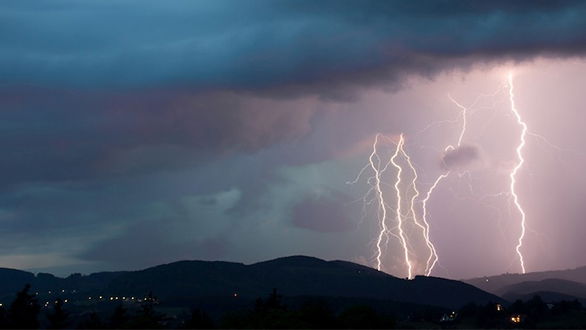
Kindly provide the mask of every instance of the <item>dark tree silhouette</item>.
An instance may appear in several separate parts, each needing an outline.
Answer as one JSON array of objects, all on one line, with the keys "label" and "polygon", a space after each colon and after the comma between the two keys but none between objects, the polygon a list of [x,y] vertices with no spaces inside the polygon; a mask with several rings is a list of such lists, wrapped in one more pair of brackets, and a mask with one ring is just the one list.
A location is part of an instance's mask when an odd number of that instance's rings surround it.
[{"label": "dark tree silhouette", "polygon": [[264,300],[260,298],[256,300],[255,309],[256,311],[277,310],[284,310],[287,308],[281,302],[282,296],[278,293],[276,288],[274,288],[269,296]]},{"label": "dark tree silhouette", "polygon": [[110,322],[109,323],[110,327],[116,329],[120,328],[124,328],[126,327],[129,320],[127,309],[121,304],[119,304],[114,310],[110,318]]},{"label": "dark tree silhouette", "polygon": [[210,329],[215,327],[210,317],[203,311],[199,309],[192,309],[190,318],[184,324],[183,328],[188,329]]},{"label": "dark tree silhouette", "polygon": [[[501,328],[509,325],[510,323],[509,314],[504,312],[502,309],[497,308],[497,304],[490,301],[487,305],[481,306],[476,309],[476,325],[481,328]],[[524,309],[521,301],[521,305],[517,304],[515,308],[522,310]],[[466,311],[460,315],[464,317],[469,315],[468,311]]]},{"label": "dark tree silhouette", "polygon": [[83,320],[79,323],[77,327],[80,329],[102,329],[106,328],[106,326],[101,320],[99,316],[96,312],[92,312],[88,314],[87,314]]},{"label": "dark tree silhouette", "polygon": [[2,306],[0,306],[0,329],[4,329],[8,327],[7,321],[7,317],[5,308]]},{"label": "dark tree silhouette", "polygon": [[149,329],[153,329],[162,328],[162,323],[164,319],[164,315],[160,313],[155,310],[154,306],[157,302],[157,298],[153,296],[152,292],[150,292],[147,297],[144,301],[139,311],[131,321],[131,328]]},{"label": "dark tree silhouette", "polygon": [[272,292],[265,300],[261,298],[257,299],[253,310],[245,314],[234,314],[224,318],[222,326],[226,328],[252,328],[271,329],[294,328],[303,328],[304,324],[300,320],[294,312],[288,310],[286,306],[281,303],[282,296],[278,294],[275,288]]},{"label": "dark tree silhouette", "polygon": [[518,299],[510,306],[510,311],[517,314],[522,314],[526,313],[527,309],[526,305],[525,304],[522,300]]},{"label": "dark tree silhouette", "polygon": [[12,303],[8,311],[8,326],[12,328],[23,329],[35,329],[39,327],[38,316],[40,309],[36,297],[28,293],[31,287],[28,283],[17,295],[15,299]]},{"label": "dark tree silhouette", "polygon": [[304,301],[296,313],[296,315],[305,327],[310,328],[330,328],[334,327],[336,323],[335,316],[331,309],[326,301],[319,299],[309,299]]},{"label": "dark tree silhouette", "polygon": [[389,329],[395,326],[393,318],[383,316],[379,314],[370,306],[355,306],[347,309],[341,313],[338,319],[340,328],[355,329],[377,329],[384,328]]},{"label": "dark tree silhouette", "polygon": [[552,314],[557,315],[562,315],[569,312],[570,311],[579,311],[582,309],[582,305],[578,300],[568,301],[564,300],[559,302],[552,308]]},{"label": "dark tree silhouette", "polygon": [[64,303],[62,299],[58,298],[54,304],[52,312],[47,315],[47,318],[49,322],[48,329],[63,329],[67,327],[68,323],[68,318],[69,314],[65,311],[63,307]]}]

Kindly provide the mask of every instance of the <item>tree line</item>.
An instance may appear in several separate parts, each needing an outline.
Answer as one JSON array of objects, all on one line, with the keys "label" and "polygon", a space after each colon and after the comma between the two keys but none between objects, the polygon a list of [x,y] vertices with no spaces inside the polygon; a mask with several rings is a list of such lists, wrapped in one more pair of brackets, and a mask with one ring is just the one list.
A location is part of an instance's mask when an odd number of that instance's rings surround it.
[{"label": "tree line", "polygon": [[283,303],[283,297],[274,289],[266,298],[258,298],[250,308],[237,311],[226,311],[222,317],[212,318],[203,309],[191,309],[190,313],[178,316],[170,316],[160,312],[157,298],[150,292],[137,308],[128,308],[121,302],[107,313],[91,310],[71,312],[67,310],[65,302],[58,297],[48,310],[42,312],[36,295],[30,293],[31,285],[27,285],[17,293],[12,303],[5,307],[0,306],[0,329],[131,329],[148,329],[169,328],[202,329],[224,328],[231,329],[280,329],[304,328],[323,329],[340,328],[344,329],[423,328],[586,328],[586,312],[579,301],[561,301],[554,304],[547,304],[538,295],[527,301],[519,300],[510,305],[504,306],[498,303],[489,303],[485,305],[469,304],[458,310],[439,312],[437,308],[424,308],[397,319],[395,315],[379,311],[366,304],[350,306],[338,311],[332,310],[327,302],[318,298],[308,299],[294,308],[290,307]]}]

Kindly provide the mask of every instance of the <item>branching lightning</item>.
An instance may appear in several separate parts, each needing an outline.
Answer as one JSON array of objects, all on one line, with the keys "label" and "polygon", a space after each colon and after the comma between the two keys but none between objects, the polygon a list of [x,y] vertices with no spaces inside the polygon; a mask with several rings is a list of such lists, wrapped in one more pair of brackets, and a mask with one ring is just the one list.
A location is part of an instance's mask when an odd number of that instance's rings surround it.
[{"label": "branching lightning", "polygon": [[[467,126],[467,113],[468,109],[451,97],[451,95],[448,95],[449,99],[458,107],[461,109],[462,123],[462,128],[457,142],[457,146],[460,147],[462,143],[463,138],[466,132]],[[454,147],[450,145],[445,149],[454,149]]]},{"label": "branching lightning", "polygon": [[[426,193],[425,197],[422,202],[422,210],[423,208],[422,219],[426,228],[425,237],[426,241],[430,242],[429,234],[429,230],[430,226],[427,217],[427,204],[433,192],[441,181],[449,176],[449,172],[441,175],[437,178],[433,184]],[[435,265],[438,262],[439,258],[436,252],[435,248],[432,243],[430,246],[430,255],[427,260],[425,272],[426,276],[429,276]]]},{"label": "branching lightning", "polygon": [[404,257],[407,268],[408,278],[412,278],[412,274],[413,268],[411,263],[409,259],[409,251],[405,237],[404,229],[403,224],[402,207],[401,206],[402,202],[400,185],[401,181],[401,175],[404,169],[395,161],[400,153],[404,153],[403,147],[404,143],[404,137],[401,133],[395,154],[391,157],[391,162],[397,170],[396,180],[394,186],[396,194],[396,218],[398,226],[398,234],[403,250]]},{"label": "branching lightning", "polygon": [[[425,197],[422,202],[422,210],[423,208],[422,219],[426,227],[425,236],[425,240],[430,243],[429,247],[431,251],[426,263],[425,275],[429,277],[439,259],[435,248],[431,242],[429,236],[429,226],[427,204],[433,193],[441,181],[448,177],[452,171],[448,170],[448,171],[438,176],[425,195]],[[462,126],[457,142],[457,147],[461,146],[467,127],[467,108],[459,103],[448,94],[449,99],[461,110]],[[449,145],[445,148],[445,151],[454,150],[456,147]]]},{"label": "branching lightning", "polygon": [[422,231],[423,236],[426,245],[429,250],[430,255],[427,261],[425,271],[426,276],[429,276],[428,270],[430,267],[430,263],[433,258],[437,262],[437,256],[434,244],[431,242],[429,233],[430,227],[427,221],[426,216],[426,204],[429,197],[430,191],[426,196],[426,198],[422,204],[423,208],[422,218],[423,224],[418,220],[417,213],[415,207],[415,203],[420,194],[419,190],[417,188],[417,183],[418,175],[416,170],[411,161],[410,157],[404,150],[403,146],[401,144],[401,150],[408,164],[414,175],[411,185],[414,191],[413,195],[410,202],[410,211],[412,218],[414,222]]},{"label": "branching lightning", "polygon": [[[376,215],[378,226],[378,233],[373,241],[375,248],[374,258],[377,270],[389,270],[384,257],[391,239],[397,239],[401,253],[400,267],[404,266],[408,279],[418,274],[430,275],[440,260],[435,246],[430,237],[431,225],[428,206],[430,200],[441,183],[456,171],[445,164],[443,172],[434,180],[424,192],[419,190],[418,184],[419,176],[418,172],[405,148],[406,141],[403,133],[396,139],[392,139],[379,133],[375,136],[368,162],[360,171],[354,180],[346,183],[355,185],[366,172],[371,173],[366,181],[370,188],[362,199],[363,205],[363,219],[367,217],[369,207],[376,204]],[[496,93],[486,96],[493,97],[507,88],[510,109],[521,129],[519,142],[515,150],[517,161],[515,166],[509,173],[509,191],[496,194],[495,196],[511,196],[520,217],[521,232],[517,240],[515,250],[520,262],[521,270],[525,273],[525,264],[522,252],[526,229],[526,214],[519,201],[517,190],[517,176],[525,161],[523,154],[527,136],[532,134],[516,108],[514,96],[513,75],[509,74],[507,84],[500,87]],[[446,146],[443,151],[448,152],[461,148],[468,129],[468,114],[475,112],[448,95],[449,100],[460,110],[459,119],[429,124],[423,131],[440,124],[462,122],[455,144]],[[424,243],[427,251],[424,255],[418,255],[417,248],[422,248]],[[388,182],[386,172],[393,172],[392,183]],[[389,147],[381,142],[390,142],[394,148],[390,152]],[[460,177],[471,172],[458,170]],[[477,100],[469,106],[475,107]],[[408,185],[405,176],[409,178]]]},{"label": "branching lightning", "polygon": [[376,134],[373,146],[373,150],[369,158],[369,162],[371,167],[374,172],[374,177],[375,183],[374,188],[376,192],[379,205],[378,215],[378,219],[380,224],[380,230],[376,244],[377,248],[377,253],[376,257],[377,265],[377,270],[381,271],[382,265],[382,243],[383,239],[388,231],[386,223],[387,215],[387,203],[386,203],[381,185],[381,170],[379,170],[381,161],[377,153],[377,146],[379,138],[379,134]]},{"label": "branching lightning", "polygon": [[521,249],[523,245],[523,241],[526,229],[526,214],[520,203],[516,189],[518,172],[524,164],[525,160],[523,157],[522,151],[526,143],[526,135],[528,130],[528,126],[522,119],[516,107],[514,99],[514,93],[513,76],[511,72],[508,77],[509,97],[511,109],[518,124],[521,128],[521,132],[520,141],[516,149],[516,153],[518,161],[517,164],[510,173],[510,192],[513,198],[513,201],[517,209],[521,216],[521,232],[517,242],[518,242],[515,248],[517,254],[519,258],[522,273],[526,273],[524,259]]},{"label": "branching lightning", "polygon": [[[400,154],[407,155],[403,149],[405,136],[401,135],[391,158],[383,165],[378,149],[379,140],[382,138],[379,133],[375,137],[368,165],[362,169],[355,180],[347,183],[353,184],[357,182],[369,166],[375,174],[367,182],[374,181],[371,185],[371,189],[367,193],[364,199],[365,203],[369,203],[367,196],[374,191],[378,207],[377,210],[377,216],[380,229],[376,241],[376,266],[378,270],[382,270],[383,261],[382,260],[384,245],[388,240],[388,236],[393,236],[399,239],[402,247],[405,263],[407,267],[407,274],[410,279],[412,276],[412,265],[409,256],[409,248],[404,229],[404,219],[402,213],[402,201],[400,185],[401,185],[401,174],[403,170],[401,166],[396,162]],[[396,196],[395,221],[396,219],[398,234],[393,233],[391,228],[387,225],[389,211],[388,208],[389,202],[386,200],[383,187],[382,176],[391,163],[397,170],[396,180],[394,186]]]},{"label": "branching lightning", "polygon": [[[377,134],[374,139],[372,150],[370,154],[368,164],[362,168],[355,179],[346,184],[355,184],[368,169],[372,169],[373,175],[366,181],[371,187],[363,198],[364,205],[371,205],[373,200],[369,200],[369,195],[374,194],[377,207],[376,213],[379,226],[379,231],[375,241],[375,261],[377,270],[382,270],[384,265],[383,258],[385,245],[388,241],[390,236],[397,238],[400,244],[408,278],[412,278],[414,273],[414,266],[410,256],[416,253],[410,249],[405,227],[410,218],[421,231],[421,236],[429,252],[423,272],[428,277],[439,259],[434,245],[430,238],[430,224],[428,220],[427,204],[433,193],[441,181],[449,176],[450,171],[440,175],[426,193],[421,203],[422,210],[420,218],[417,211],[417,201],[420,195],[417,185],[418,175],[417,171],[405,149],[405,136],[401,134],[391,157],[384,164],[378,147],[383,135]],[[383,176],[391,164],[396,171],[393,187],[395,192],[394,201],[395,226],[389,226],[390,202],[385,196]],[[403,213],[403,193],[401,187],[404,170],[398,161],[399,157],[404,160],[413,174],[410,184],[414,192],[409,200],[408,218]],[[461,109],[462,128],[458,136],[457,146],[461,145],[466,129],[466,108],[449,96],[451,100]],[[444,151],[448,151],[457,148],[449,144]]]}]

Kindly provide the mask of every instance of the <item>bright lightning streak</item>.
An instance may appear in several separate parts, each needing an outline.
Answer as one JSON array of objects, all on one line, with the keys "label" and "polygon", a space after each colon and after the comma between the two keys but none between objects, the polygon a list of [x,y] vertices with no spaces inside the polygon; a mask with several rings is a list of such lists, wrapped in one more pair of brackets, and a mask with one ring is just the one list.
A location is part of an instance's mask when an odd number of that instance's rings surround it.
[{"label": "bright lightning streak", "polygon": [[[422,220],[426,228],[425,235],[425,240],[430,243],[429,234],[429,227],[430,227],[427,216],[428,213],[427,208],[427,204],[433,193],[441,181],[448,177],[452,171],[448,171],[437,177],[433,184],[428,190],[422,202],[422,207],[423,211],[422,216]],[[457,147],[461,146],[464,137],[467,129],[467,115],[468,109],[464,106],[448,95],[448,97],[457,107],[461,109],[462,127],[457,142]],[[430,275],[439,259],[437,253],[433,244],[427,244],[430,249],[430,254],[427,261],[425,273],[427,277]],[[445,151],[454,150],[456,147],[449,145],[445,148]]]},{"label": "bright lightning streak", "polygon": [[[426,220],[426,203],[429,198],[429,196],[426,196],[426,200],[423,204],[423,212],[422,217],[423,225],[418,219],[417,214],[415,210],[415,202],[420,193],[417,187],[416,182],[418,178],[418,174],[415,168],[412,163],[409,155],[405,151],[402,144],[401,147],[401,151],[414,175],[411,185],[414,191],[415,192],[411,198],[410,205],[410,210],[414,223],[422,230],[424,239],[427,246],[429,250],[430,255],[427,261],[425,272],[428,277],[427,273],[431,259],[434,258],[437,262],[437,256],[435,248],[429,237],[429,224]],[[428,191],[428,195],[431,193]]]},{"label": "bright lightning streak", "polygon": [[[423,211],[422,216],[422,220],[424,223],[426,228],[425,235],[425,241],[430,242],[429,236],[430,226],[427,220],[427,204],[433,192],[442,180],[449,176],[449,172],[439,176],[434,183],[427,192],[425,198],[422,202],[422,207]],[[425,270],[426,276],[429,276],[435,265],[439,259],[434,246],[430,243],[430,255],[427,261]]]},{"label": "bright lightning streak", "polygon": [[[391,158],[385,158],[384,165],[378,149],[381,139],[387,138],[381,134],[377,134],[374,141],[368,163],[360,171],[355,179],[346,183],[353,184],[357,183],[367,170],[372,169],[374,175],[369,177],[367,181],[370,188],[363,198],[363,211],[367,205],[377,204],[377,218],[380,229],[376,241],[376,268],[382,271],[384,250],[389,241],[390,236],[396,238],[402,246],[405,264],[407,268],[408,278],[412,278],[415,270],[411,258],[415,255],[407,239],[408,233],[405,229],[408,219],[413,219],[414,224],[422,230],[424,240],[429,252],[424,272],[427,277],[431,274],[439,259],[436,249],[430,238],[430,223],[428,217],[428,203],[434,193],[441,182],[450,176],[452,170],[448,169],[442,174],[438,176],[420,200],[422,204],[422,213],[418,214],[416,204],[422,194],[417,188],[418,173],[405,149],[405,139],[402,133],[398,142],[392,142],[397,146]],[[516,109],[514,101],[514,90],[512,74],[508,76],[508,84],[504,85],[499,91],[508,87],[509,97],[512,111],[518,124],[522,128],[520,142],[516,149],[518,161],[510,173],[510,192],[506,194],[512,197],[517,209],[521,216],[521,232],[515,248],[520,260],[522,270],[525,274],[525,264],[521,251],[526,230],[526,215],[519,202],[516,189],[518,173],[525,161],[522,152],[526,142],[526,136],[531,135],[544,139],[536,134],[532,134]],[[410,183],[414,193],[409,196],[409,209],[404,215],[402,197],[405,192],[401,191],[402,179],[404,169],[397,160],[400,158],[407,163],[414,177]],[[394,207],[385,200],[383,174],[391,165],[397,169],[394,185],[396,196],[396,203]],[[451,102],[461,110],[460,114],[462,125],[455,145],[448,145],[443,151],[447,152],[455,150],[461,146],[467,131],[467,124],[469,109],[448,95]],[[396,223],[389,227],[388,222],[389,214],[392,207],[395,213]]]},{"label": "bright lightning streak", "polygon": [[404,257],[408,270],[408,278],[411,279],[412,277],[412,265],[409,259],[409,252],[408,247],[403,228],[403,219],[401,211],[401,203],[402,205],[400,185],[401,181],[401,176],[403,169],[396,161],[396,159],[401,151],[404,153],[403,149],[404,141],[404,137],[401,133],[395,154],[391,158],[391,162],[393,166],[397,169],[397,173],[396,180],[394,186],[396,193],[396,206],[396,218],[398,225],[398,234],[404,253]]},{"label": "bright lightning streak", "polygon": [[[460,147],[467,128],[467,108],[462,105],[454,99],[449,95],[448,94],[449,99],[458,107],[463,111],[461,111],[462,121],[462,128],[458,139],[457,146]],[[452,146],[448,146],[448,148],[454,149],[454,147]]]},{"label": "bright lightning streak", "polygon": [[525,225],[526,221],[526,215],[521,205],[520,205],[518,196],[516,191],[517,177],[518,172],[523,165],[525,161],[522,154],[522,151],[526,143],[526,136],[528,128],[527,124],[522,119],[515,105],[514,98],[514,93],[513,76],[510,72],[508,78],[509,94],[509,98],[512,111],[521,130],[520,142],[516,149],[516,153],[518,161],[517,164],[510,173],[510,192],[513,197],[513,201],[517,209],[521,216],[521,232],[517,244],[515,248],[516,252],[519,257],[521,269],[523,274],[526,273],[523,255],[521,251],[523,244],[523,239],[525,235],[526,227]]},{"label": "bright lightning streak", "polygon": [[[376,249],[375,256],[377,269],[382,271],[383,265],[383,260],[384,248],[388,243],[390,235],[398,240],[403,248],[405,266],[406,264],[408,278],[413,278],[413,264],[410,259],[411,253],[405,229],[406,219],[403,214],[402,207],[403,202],[401,189],[402,177],[404,170],[398,162],[398,158],[403,157],[412,171],[414,175],[411,185],[414,191],[414,195],[410,199],[410,213],[416,225],[420,227],[423,231],[423,236],[426,240],[426,243],[432,253],[435,252],[435,248],[429,239],[428,229],[429,225],[424,226],[418,219],[415,205],[417,198],[420,194],[417,188],[417,184],[418,174],[410,158],[405,149],[405,137],[401,134],[398,142],[393,142],[396,146],[393,154],[385,164],[382,164],[381,157],[379,153],[379,144],[384,136],[378,133],[375,137],[368,163],[360,171],[354,180],[346,182],[348,184],[355,184],[369,167],[374,172],[373,176],[369,177],[367,182],[371,187],[363,198],[363,205],[370,205],[372,201],[368,201],[368,196],[373,192],[377,205],[377,218],[379,225],[379,232],[376,239]],[[396,177],[394,185],[394,189],[396,193],[396,202],[394,210],[396,214],[396,225],[389,227],[387,222],[389,217],[390,207],[388,201],[385,200],[385,193],[383,189],[384,184],[382,176],[391,165],[397,169]]]},{"label": "bright lightning streak", "polygon": [[[371,167],[375,174],[374,176],[375,182],[374,189],[376,190],[377,196],[379,203],[379,212],[378,216],[381,228],[378,236],[376,245],[377,247],[377,253],[376,257],[377,265],[377,270],[381,271],[382,263],[381,259],[382,255],[382,241],[388,230],[386,225],[387,211],[387,205],[385,201],[384,196],[381,185],[381,172],[379,169],[380,163],[380,159],[377,153],[377,147],[379,136],[379,134],[376,134],[373,146],[373,150],[369,158],[369,162]],[[375,158],[377,158],[376,165],[375,162]]]}]

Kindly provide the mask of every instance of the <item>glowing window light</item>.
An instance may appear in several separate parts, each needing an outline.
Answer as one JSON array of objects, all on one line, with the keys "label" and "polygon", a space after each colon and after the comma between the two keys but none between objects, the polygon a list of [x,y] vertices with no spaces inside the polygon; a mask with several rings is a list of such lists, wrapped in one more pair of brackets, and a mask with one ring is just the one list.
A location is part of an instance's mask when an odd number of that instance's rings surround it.
[{"label": "glowing window light", "polygon": [[514,315],[511,317],[511,321],[514,323],[520,323],[521,321],[521,316],[519,315]]}]

